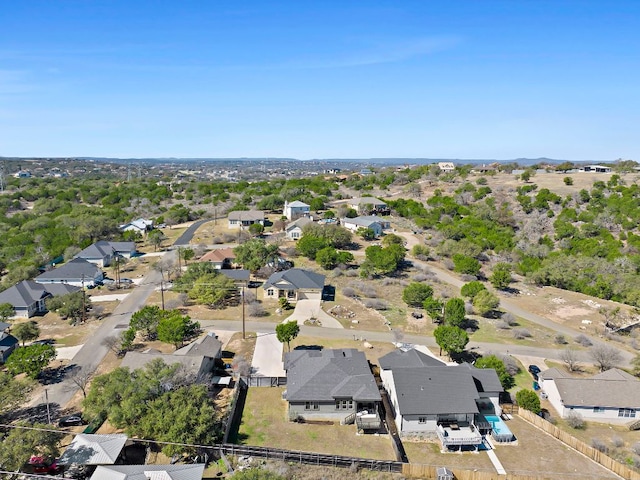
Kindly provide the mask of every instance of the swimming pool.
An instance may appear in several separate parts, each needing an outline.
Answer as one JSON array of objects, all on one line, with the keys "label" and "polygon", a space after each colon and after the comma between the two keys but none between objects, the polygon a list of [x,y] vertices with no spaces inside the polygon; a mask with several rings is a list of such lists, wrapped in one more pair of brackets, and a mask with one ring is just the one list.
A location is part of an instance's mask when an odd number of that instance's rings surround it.
[{"label": "swimming pool", "polygon": [[505,423],[500,417],[493,415],[485,415],[486,420],[491,424],[492,430],[492,436],[496,441],[501,442],[507,442],[515,440],[515,438],[513,434]]}]

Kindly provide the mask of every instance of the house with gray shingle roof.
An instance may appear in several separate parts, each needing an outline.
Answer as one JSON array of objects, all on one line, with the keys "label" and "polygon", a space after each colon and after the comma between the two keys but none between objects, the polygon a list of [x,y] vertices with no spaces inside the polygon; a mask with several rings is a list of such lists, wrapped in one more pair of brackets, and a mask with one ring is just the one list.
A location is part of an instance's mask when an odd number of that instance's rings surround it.
[{"label": "house with gray shingle roof", "polygon": [[264,284],[265,298],[275,300],[283,297],[290,301],[295,301],[303,299],[321,299],[325,283],[325,276],[311,271],[297,268],[296,268],[273,273]]},{"label": "house with gray shingle roof", "polygon": [[153,229],[154,220],[150,220],[142,218],[138,218],[129,222],[125,224],[120,225],[119,229],[124,232],[127,231],[133,231],[140,234],[144,235],[149,231]]},{"label": "house with gray shingle roof", "polygon": [[353,218],[344,218],[342,221],[344,227],[351,231],[356,232],[361,228],[367,229],[368,228],[374,232],[375,237],[378,237],[382,235],[384,230],[390,228],[390,222],[378,216],[372,215],[374,216],[361,216]]},{"label": "house with gray shingle roof", "polygon": [[0,363],[4,363],[8,357],[16,347],[18,344],[18,339],[8,333],[8,331],[10,324],[4,322],[0,322]]},{"label": "house with gray shingle roof", "polygon": [[85,287],[94,286],[103,279],[103,272],[97,265],[82,258],[76,258],[57,267],[47,271],[35,278],[36,282],[42,284],[62,283],[80,287]]},{"label": "house with gray shingle roof", "polygon": [[136,249],[135,242],[116,242],[100,240],[82,250],[73,258],[81,258],[100,267],[105,267],[110,265],[116,256],[120,256],[126,258],[132,258],[136,253]]},{"label": "house with gray shingle roof", "polygon": [[388,205],[383,201],[377,198],[373,197],[363,197],[359,198],[353,198],[348,200],[347,203],[348,206],[353,209],[360,215],[365,214],[365,215],[381,213],[388,213],[389,209]]},{"label": "house with gray shingle roof", "polygon": [[173,464],[171,465],[124,465],[98,466],[93,474],[89,480],[202,480],[205,464]]},{"label": "house with gray shingle roof", "polygon": [[54,284],[44,285],[31,280],[25,280],[15,285],[0,293],[0,304],[5,303],[9,303],[14,307],[15,317],[24,318],[29,318],[35,315],[47,312],[45,301],[48,297],[63,295],[79,290],[79,288],[71,285],[61,284]]},{"label": "house with gray shingle roof", "polygon": [[286,218],[291,221],[295,220],[302,217],[310,215],[310,206],[303,202],[296,200],[297,201],[289,202],[285,201],[285,204],[283,209],[283,213]]},{"label": "house with gray shingle roof", "polygon": [[403,352],[398,350],[380,358],[380,376],[384,387],[388,394],[397,429],[402,436],[424,435],[437,437],[445,447],[468,445],[476,447],[482,443],[482,434],[487,432],[492,426],[483,415],[500,415],[499,394],[503,390],[496,372],[492,369],[478,369],[468,364],[456,365],[447,365],[416,350],[410,350]]},{"label": "house with gray shingle roof", "polygon": [[325,350],[295,350],[285,355],[284,367],[287,373],[287,389],[284,396],[289,406],[289,418],[293,420],[299,418],[308,419],[338,421],[345,423],[355,422],[367,429],[377,429],[380,425],[378,410],[381,396],[369,364],[363,352],[353,349],[327,349]]},{"label": "house with gray shingle roof", "polygon": [[250,210],[246,211],[232,211],[228,213],[228,229],[239,229],[248,227],[253,224],[258,223],[264,226],[265,216],[263,211],[255,210]]},{"label": "house with gray shingle roof", "polygon": [[297,240],[301,238],[303,234],[303,230],[305,226],[313,223],[313,221],[310,217],[306,216],[305,217],[301,217],[287,225],[285,229],[285,233],[287,238],[291,240]]},{"label": "house with gray shingle roof", "polygon": [[564,418],[571,412],[579,413],[585,420],[609,423],[624,424],[640,419],[640,380],[624,371],[614,368],[590,377],[576,377],[556,368],[551,368],[539,374],[539,384],[542,391],[547,395],[548,399],[560,416]]}]

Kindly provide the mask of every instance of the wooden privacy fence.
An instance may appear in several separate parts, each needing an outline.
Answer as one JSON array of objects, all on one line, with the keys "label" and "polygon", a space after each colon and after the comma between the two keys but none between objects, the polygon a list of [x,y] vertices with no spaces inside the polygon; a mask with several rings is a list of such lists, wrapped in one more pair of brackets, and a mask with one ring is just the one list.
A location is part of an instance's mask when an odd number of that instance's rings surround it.
[{"label": "wooden privacy fence", "polygon": [[[453,473],[456,480],[543,480],[556,478],[552,476],[545,477],[533,475],[522,475],[512,474],[500,475],[493,471],[480,471],[456,469],[449,466],[447,468]],[[436,471],[437,467],[428,465],[412,464],[403,464],[402,474],[408,477],[426,479],[438,479]]]},{"label": "wooden privacy fence", "polygon": [[630,480],[640,480],[640,474],[623,465],[602,452],[581,441],[530,411],[520,408],[518,413],[520,417],[579,452],[590,458],[604,467],[625,479]]},{"label": "wooden privacy fence", "polygon": [[273,377],[254,375],[243,377],[248,386],[253,387],[271,387],[286,386],[287,381],[286,377]]}]

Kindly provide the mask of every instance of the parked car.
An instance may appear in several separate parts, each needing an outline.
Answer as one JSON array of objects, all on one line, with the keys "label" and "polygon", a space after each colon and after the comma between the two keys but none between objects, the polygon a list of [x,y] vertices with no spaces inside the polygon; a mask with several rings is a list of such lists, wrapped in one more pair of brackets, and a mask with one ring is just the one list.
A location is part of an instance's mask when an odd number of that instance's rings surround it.
[{"label": "parked car", "polygon": [[74,415],[70,415],[63,417],[58,421],[58,426],[63,427],[85,425],[87,422],[83,420],[79,413]]},{"label": "parked car", "polygon": [[115,284],[115,280],[108,278],[103,278],[101,281],[103,285],[110,285]]},{"label": "parked car", "polygon": [[536,365],[529,365],[528,367],[528,371],[531,373],[535,380],[539,379],[538,378],[538,376],[541,371],[541,369]]},{"label": "parked car", "polygon": [[60,469],[56,459],[49,459],[39,455],[32,455],[25,469],[29,471],[26,473],[45,474],[55,474],[59,473]]},{"label": "parked car", "polygon": [[125,284],[133,284],[133,280],[132,280],[128,278],[120,278],[120,283]]}]

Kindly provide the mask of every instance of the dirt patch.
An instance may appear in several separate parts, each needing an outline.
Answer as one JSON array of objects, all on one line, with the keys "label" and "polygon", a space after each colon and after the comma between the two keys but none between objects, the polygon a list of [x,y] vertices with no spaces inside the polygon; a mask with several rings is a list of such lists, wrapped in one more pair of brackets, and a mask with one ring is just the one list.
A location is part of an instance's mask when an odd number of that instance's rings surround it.
[{"label": "dirt patch", "polygon": [[588,316],[592,314],[592,310],[584,308],[578,307],[565,306],[557,309],[551,314],[564,320],[571,317],[582,316]]}]

